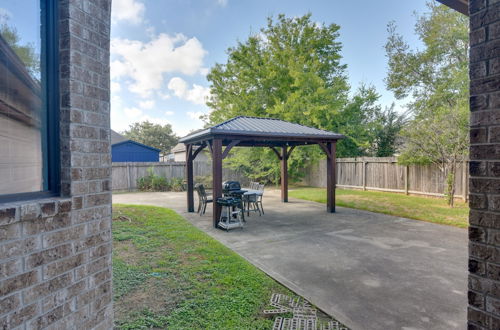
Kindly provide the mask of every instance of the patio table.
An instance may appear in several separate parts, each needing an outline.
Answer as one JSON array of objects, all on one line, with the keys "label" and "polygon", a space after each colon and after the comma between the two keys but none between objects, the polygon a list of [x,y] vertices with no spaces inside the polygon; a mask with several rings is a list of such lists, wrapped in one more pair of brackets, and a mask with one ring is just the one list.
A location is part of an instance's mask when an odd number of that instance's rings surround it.
[{"label": "patio table", "polygon": [[254,194],[260,196],[264,195],[262,190],[257,190],[245,188],[243,188],[241,189],[247,191],[243,194],[245,195],[249,195]]}]

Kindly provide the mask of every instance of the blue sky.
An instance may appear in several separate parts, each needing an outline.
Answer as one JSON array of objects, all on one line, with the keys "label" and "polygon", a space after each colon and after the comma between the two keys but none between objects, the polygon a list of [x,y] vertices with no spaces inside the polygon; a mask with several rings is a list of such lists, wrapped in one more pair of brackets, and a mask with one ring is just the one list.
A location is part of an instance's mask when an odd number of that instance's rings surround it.
[{"label": "blue sky", "polygon": [[[283,13],[289,16],[300,16],[311,11],[313,20],[327,24],[334,23],[340,25],[340,40],[343,44],[343,63],[347,63],[350,84],[353,91],[362,83],[373,84],[382,96],[381,101],[382,105],[390,105],[394,100],[392,93],[386,90],[383,80],[387,70],[387,62],[383,47],[387,37],[386,26],[390,20],[396,21],[399,31],[412,46],[419,47],[421,42],[414,36],[415,11],[422,13],[425,9],[425,0],[404,1],[398,0],[326,0],[322,1],[264,0],[113,0],[111,43],[112,106],[111,127],[118,131],[123,131],[133,122],[147,120],[162,124],[170,123],[177,134],[181,136],[204,125],[196,118],[210,110],[204,105],[209,85],[205,78],[209,68],[215,63],[226,63],[226,49],[236,44],[237,40],[242,41],[265,25],[267,16]],[[399,102],[397,107],[404,107],[404,102]]]}]

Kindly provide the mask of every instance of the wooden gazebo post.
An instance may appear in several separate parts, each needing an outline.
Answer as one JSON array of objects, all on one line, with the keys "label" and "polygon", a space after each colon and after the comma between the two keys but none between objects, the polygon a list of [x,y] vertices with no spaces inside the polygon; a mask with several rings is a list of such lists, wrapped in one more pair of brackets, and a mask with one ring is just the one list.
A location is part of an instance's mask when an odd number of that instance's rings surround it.
[{"label": "wooden gazebo post", "polygon": [[193,188],[194,183],[193,174],[193,161],[194,159],[192,149],[193,145],[189,143],[186,147],[186,171],[187,193],[187,206],[188,212],[194,212],[194,193]]},{"label": "wooden gazebo post", "polygon": [[222,197],[222,139],[212,139],[212,173],[213,181],[212,185],[213,193],[213,225],[216,229],[220,217],[221,207],[216,202],[218,198]]},{"label": "wooden gazebo post", "polygon": [[288,202],[288,174],[287,163],[288,157],[287,150],[287,146],[283,146],[282,149],[280,160],[281,160],[281,195],[282,202]]},{"label": "wooden gazebo post", "polygon": [[327,212],[334,213],[335,211],[335,200],[336,178],[336,142],[330,142],[326,144],[327,156]]}]

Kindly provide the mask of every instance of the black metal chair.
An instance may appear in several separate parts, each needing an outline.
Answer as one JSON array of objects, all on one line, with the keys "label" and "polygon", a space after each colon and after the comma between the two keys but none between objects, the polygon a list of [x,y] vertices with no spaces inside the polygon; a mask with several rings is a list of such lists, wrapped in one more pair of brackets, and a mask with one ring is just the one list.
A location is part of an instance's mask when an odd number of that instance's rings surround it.
[{"label": "black metal chair", "polygon": [[243,195],[244,207],[245,210],[246,208],[247,216],[249,216],[250,211],[258,212],[260,217],[261,215],[261,211],[258,203],[259,197],[254,193],[250,194],[247,194]]},{"label": "black metal chair", "polygon": [[256,205],[259,209],[259,214],[261,211],[263,215],[264,213],[265,215],[263,207],[262,202],[264,191],[265,184],[258,184],[257,191],[258,189],[261,193],[257,195]]},{"label": "black metal chair", "polygon": [[207,204],[209,203],[213,203],[213,200],[212,196],[208,195],[203,184],[198,184],[194,186],[198,194],[198,197],[199,203],[197,212],[201,215],[205,214]]}]

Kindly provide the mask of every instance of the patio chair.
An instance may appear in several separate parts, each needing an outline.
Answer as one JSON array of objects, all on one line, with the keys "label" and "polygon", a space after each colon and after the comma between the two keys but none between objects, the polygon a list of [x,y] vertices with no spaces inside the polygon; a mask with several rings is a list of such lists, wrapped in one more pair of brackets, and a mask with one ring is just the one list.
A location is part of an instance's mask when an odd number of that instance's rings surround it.
[{"label": "patio chair", "polygon": [[246,208],[247,216],[249,216],[250,212],[251,211],[260,213],[259,214],[260,217],[261,215],[261,211],[258,202],[258,195],[254,193],[250,193],[252,194],[247,194],[243,195],[244,207],[243,205],[244,211]]},{"label": "patio chair", "polygon": [[213,203],[213,199],[211,195],[207,195],[205,188],[203,184],[196,184],[195,188],[198,194],[198,197],[199,203],[197,212],[201,215],[205,214],[207,204],[209,203]]},{"label": "patio chair", "polygon": [[265,215],[262,203],[264,191],[265,184],[258,184],[257,189],[255,190],[259,190],[261,193],[258,195],[257,196],[256,204],[258,208],[259,208],[263,215],[264,213]]}]

